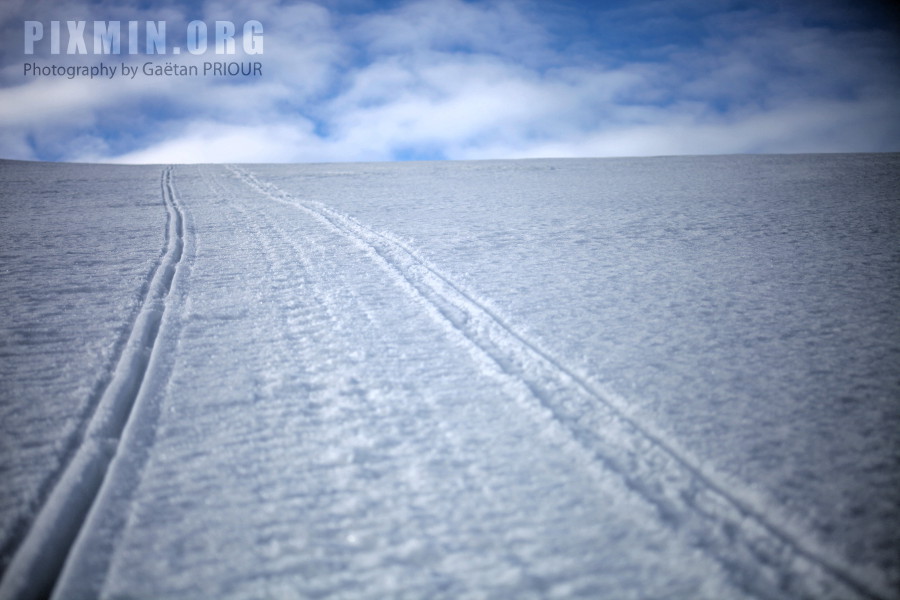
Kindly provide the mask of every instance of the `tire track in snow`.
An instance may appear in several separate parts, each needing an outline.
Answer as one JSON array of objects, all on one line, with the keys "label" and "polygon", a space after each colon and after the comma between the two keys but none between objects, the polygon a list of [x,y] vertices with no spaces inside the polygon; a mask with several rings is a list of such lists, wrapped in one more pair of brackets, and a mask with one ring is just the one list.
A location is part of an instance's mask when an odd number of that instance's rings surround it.
[{"label": "tire track in snow", "polygon": [[526,386],[532,396],[599,462],[624,479],[628,487],[656,506],[661,521],[720,562],[736,584],[763,598],[890,598],[885,585],[868,581],[763,513],[764,509],[740,497],[699,467],[688,455],[630,415],[622,400],[600,388],[516,331],[503,318],[435,268],[400,240],[374,230],[319,203],[299,200],[245,170],[229,167],[246,184],[274,200],[297,207],[365,249],[386,271],[396,273],[411,295],[419,297],[433,307],[440,318],[492,361],[503,373]]},{"label": "tire track in snow", "polygon": [[106,387],[74,453],[37,515],[12,560],[0,585],[0,600],[45,598],[49,596],[64,565],[73,544],[101,488],[141,389],[159,332],[168,294],[184,249],[184,218],[174,192],[171,167],[167,167],[161,175],[161,193],[167,212],[165,249],[157,265],[150,275],[140,309]]}]

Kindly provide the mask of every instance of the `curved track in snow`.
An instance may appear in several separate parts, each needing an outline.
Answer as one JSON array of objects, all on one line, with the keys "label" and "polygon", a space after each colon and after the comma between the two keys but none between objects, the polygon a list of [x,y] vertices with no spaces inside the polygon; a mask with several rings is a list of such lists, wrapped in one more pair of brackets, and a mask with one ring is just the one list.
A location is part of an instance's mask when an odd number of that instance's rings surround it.
[{"label": "curved track in snow", "polygon": [[623,404],[516,331],[498,315],[397,238],[372,229],[317,202],[303,201],[264,181],[245,168],[228,167],[250,187],[273,200],[296,207],[356,244],[397,280],[413,300],[425,305],[434,318],[464,343],[476,359],[507,376],[512,386],[519,386],[545,409],[548,417],[562,425],[580,445],[608,469],[623,478],[629,488],[654,505],[662,522],[719,562],[736,584],[760,597],[825,598],[886,598],[890,595],[814,548],[769,518],[761,510],[726,488],[678,449],[629,415]]},{"label": "curved track in snow", "polygon": [[[377,204],[384,192],[372,178],[332,187],[311,176],[315,201],[304,195],[306,172],[201,165],[179,167],[177,195],[171,166],[161,172],[159,192],[167,214],[163,247],[159,251],[159,205],[154,186],[157,168],[142,167],[149,218],[131,219],[148,236],[141,270],[131,270],[132,299],[113,331],[121,338],[94,370],[101,375],[78,419],[73,441],[58,444],[59,472],[0,582],[0,598],[259,597],[788,598],[893,598],[895,592],[866,560],[855,561],[800,522],[791,521],[780,502],[735,482],[683,446],[684,438],[657,428],[655,420],[600,384],[593,368],[576,369],[570,352],[555,350],[554,321],[522,309],[509,318],[488,299],[445,271],[467,265],[464,254],[428,259],[425,248],[384,231],[399,206]],[[551,333],[540,344],[521,327],[533,317]],[[432,233],[417,212],[404,232]],[[581,311],[559,333],[567,336],[591,311]],[[32,288],[53,292],[37,273]],[[551,289],[563,303],[568,289]],[[461,240],[478,228],[462,227]]]},{"label": "curved track in snow", "polygon": [[146,378],[174,277],[184,249],[184,217],[174,189],[173,168],[169,166],[161,175],[161,195],[167,211],[165,246],[159,261],[149,277],[139,313],[128,334],[124,347],[113,368],[108,382],[82,436],[59,479],[42,506],[0,583],[0,599],[37,599],[49,596],[79,532],[95,500],[118,449],[122,434],[137,403]]}]

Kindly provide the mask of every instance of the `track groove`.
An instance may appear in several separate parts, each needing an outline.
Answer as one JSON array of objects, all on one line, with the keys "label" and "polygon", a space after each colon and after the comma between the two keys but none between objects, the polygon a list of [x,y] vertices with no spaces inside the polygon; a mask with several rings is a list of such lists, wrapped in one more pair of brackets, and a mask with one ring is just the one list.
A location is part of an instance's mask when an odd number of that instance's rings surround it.
[{"label": "track groove", "polygon": [[183,216],[174,192],[171,167],[167,167],[161,175],[161,195],[168,214],[164,250],[146,285],[146,294],[109,381],[71,459],[41,508],[11,562],[0,585],[0,599],[37,599],[49,596],[64,565],[70,550],[94,501],[117,451],[123,430],[135,406],[159,332],[160,325],[175,272],[184,250],[184,231]]},{"label": "track groove", "polygon": [[410,293],[430,304],[447,325],[484,353],[502,371],[523,384],[548,412],[597,460],[624,479],[630,488],[657,507],[661,520],[718,560],[737,584],[760,597],[825,598],[885,598],[891,595],[880,586],[872,584],[822,553],[715,480],[685,454],[628,414],[623,402],[591,382],[516,331],[494,311],[468,293],[399,240],[373,230],[319,203],[301,201],[246,171],[231,166],[231,171],[248,185],[274,200],[298,207],[367,250],[387,271],[395,273]]}]

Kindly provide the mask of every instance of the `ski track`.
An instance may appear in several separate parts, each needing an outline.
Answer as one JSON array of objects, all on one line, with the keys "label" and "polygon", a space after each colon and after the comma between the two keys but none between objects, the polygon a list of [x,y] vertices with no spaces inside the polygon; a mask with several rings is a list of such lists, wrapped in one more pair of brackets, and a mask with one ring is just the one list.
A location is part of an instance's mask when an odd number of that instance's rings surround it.
[{"label": "ski track", "polygon": [[[62,476],[75,455],[81,441],[106,389],[109,387],[111,379],[121,359],[130,334],[133,330],[144,301],[147,297],[150,283],[159,265],[158,261],[148,271],[138,291],[139,299],[129,315],[125,325],[113,345],[109,361],[92,388],[77,426],[68,434],[63,442],[58,466],[44,478],[37,487],[30,513],[19,515],[11,529],[12,534],[0,548],[0,556],[8,556],[21,546],[34,520],[34,516],[44,504],[52,491],[58,484]],[[0,580],[6,574],[0,570]]]},{"label": "ski track", "polygon": [[161,175],[161,196],[167,212],[165,246],[158,263],[148,276],[140,309],[131,327],[117,361],[112,367],[107,383],[87,425],[76,442],[66,465],[54,487],[45,500],[13,558],[0,585],[0,600],[13,599],[23,600],[45,598],[49,596],[106,478],[145,381],[176,270],[184,250],[184,218],[175,194],[172,179],[173,167],[167,167]]},{"label": "ski track", "polygon": [[512,379],[523,384],[539,403],[591,456],[624,480],[629,488],[655,506],[662,522],[719,561],[737,585],[761,597],[823,598],[886,598],[891,595],[882,584],[866,581],[838,562],[826,556],[766,516],[698,466],[695,461],[628,414],[623,402],[564,364],[511,327],[506,321],[401,241],[388,234],[378,232],[317,202],[301,201],[242,168],[229,166],[230,171],[248,186],[271,199],[301,209],[363,249],[387,272],[395,275],[410,296],[429,305],[433,316]]}]

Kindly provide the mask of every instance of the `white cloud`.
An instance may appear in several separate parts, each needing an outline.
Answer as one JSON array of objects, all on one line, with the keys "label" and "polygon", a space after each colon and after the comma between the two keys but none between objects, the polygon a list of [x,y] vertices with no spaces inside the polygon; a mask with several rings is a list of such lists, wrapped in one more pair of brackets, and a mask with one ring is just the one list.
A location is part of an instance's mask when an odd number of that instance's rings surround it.
[{"label": "white cloud", "polygon": [[250,126],[238,125],[224,125],[218,122],[193,122],[173,137],[150,147],[121,155],[112,159],[88,153],[78,157],[79,161],[105,161],[120,163],[158,164],[162,163],[257,162],[280,162],[287,156],[298,162],[318,161],[328,157],[320,141],[312,134],[310,125],[301,120],[297,122]]},{"label": "white cloud", "polygon": [[850,108],[839,102],[813,102],[750,114],[734,119],[723,118],[704,120],[661,111],[657,118],[648,118],[644,124],[624,125],[565,139],[527,146],[496,144],[461,153],[457,158],[513,158],[611,156],[641,156],[691,154],[714,154],[758,152],[777,153],[864,152],[872,150],[873,141],[888,145],[900,132],[895,124],[892,131],[885,131],[883,125],[896,111],[896,107],[884,101],[875,100]]},{"label": "white cloud", "polygon": [[[263,66],[262,78],[137,78],[132,81],[22,80],[20,55],[9,54],[0,65],[0,156],[14,158],[42,157],[129,162],[388,160],[401,156],[443,156],[449,158],[646,155],[689,153],[900,150],[900,76],[896,75],[897,41],[883,31],[805,26],[791,13],[776,9],[727,11],[728,1],[681,1],[675,12],[669,4],[646,4],[593,15],[619,22],[640,17],[639,27],[651,40],[669,30],[700,28],[704,36],[682,45],[662,37],[630,58],[626,49],[614,49],[615,61],[602,51],[604,40],[591,40],[589,25],[572,40],[563,39],[558,15],[543,22],[540,2],[516,1],[411,0],[391,10],[352,13],[330,10],[331,3],[226,2],[218,0],[205,3],[202,18],[208,21],[259,19],[266,27],[264,56],[235,56],[228,60],[259,60]],[[92,18],[170,18],[179,24],[195,16],[173,6],[160,13],[109,4],[71,2]],[[0,14],[0,34],[21,26],[22,7]],[[178,64],[198,64],[215,58],[186,55],[164,57]],[[48,3],[36,2],[40,14],[63,19]],[[36,62],[61,61],[61,57],[37,56]]]},{"label": "white cloud", "polygon": [[475,52],[504,57],[525,64],[540,63],[546,60],[548,47],[551,41],[545,29],[537,22],[526,17],[522,9],[527,3],[503,0],[478,4],[454,0],[420,0],[406,3],[396,10],[358,19],[350,32],[355,41],[360,41],[372,54],[414,56],[420,53],[449,52]]}]

